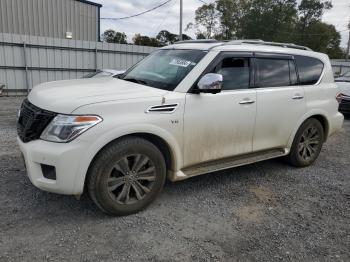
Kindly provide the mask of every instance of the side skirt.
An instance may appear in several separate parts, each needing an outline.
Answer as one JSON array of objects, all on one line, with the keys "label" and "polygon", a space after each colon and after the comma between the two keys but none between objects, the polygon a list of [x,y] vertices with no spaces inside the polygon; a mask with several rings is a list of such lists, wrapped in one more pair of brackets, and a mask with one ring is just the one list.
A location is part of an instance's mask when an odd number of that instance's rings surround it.
[{"label": "side skirt", "polygon": [[171,173],[169,175],[169,179],[174,182],[184,180],[188,178],[208,173],[227,169],[231,168],[245,165],[270,159],[279,157],[287,155],[290,152],[286,149],[280,149],[273,149],[256,152],[227,158],[206,162],[187,167],[177,172]]}]

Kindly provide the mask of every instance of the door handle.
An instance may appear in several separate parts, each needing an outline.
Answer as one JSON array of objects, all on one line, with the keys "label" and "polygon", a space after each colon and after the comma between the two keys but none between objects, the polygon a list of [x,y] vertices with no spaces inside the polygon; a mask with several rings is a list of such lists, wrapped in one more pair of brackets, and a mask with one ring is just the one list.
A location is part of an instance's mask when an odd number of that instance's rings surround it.
[{"label": "door handle", "polygon": [[252,104],[256,102],[252,100],[251,100],[244,100],[240,102],[239,103],[239,104],[243,105]]},{"label": "door handle", "polygon": [[293,96],[292,99],[295,100],[299,100],[304,98],[304,96],[297,94]]}]

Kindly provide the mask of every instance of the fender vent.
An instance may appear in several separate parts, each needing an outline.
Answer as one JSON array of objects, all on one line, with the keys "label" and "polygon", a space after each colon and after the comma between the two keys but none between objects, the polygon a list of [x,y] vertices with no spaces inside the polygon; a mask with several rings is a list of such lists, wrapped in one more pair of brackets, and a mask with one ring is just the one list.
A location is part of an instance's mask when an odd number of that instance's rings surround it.
[{"label": "fender vent", "polygon": [[163,104],[165,105],[153,106],[152,106],[146,110],[146,113],[171,113],[175,112],[178,106],[178,104]]}]

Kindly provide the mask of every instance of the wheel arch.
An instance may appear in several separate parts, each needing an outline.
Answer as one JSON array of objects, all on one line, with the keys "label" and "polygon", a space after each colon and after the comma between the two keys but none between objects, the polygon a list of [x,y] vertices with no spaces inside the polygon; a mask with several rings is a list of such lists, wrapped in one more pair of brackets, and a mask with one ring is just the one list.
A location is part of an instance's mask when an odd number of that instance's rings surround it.
[{"label": "wheel arch", "polygon": [[112,143],[118,140],[129,137],[137,137],[142,138],[150,142],[156,146],[160,151],[163,155],[166,163],[167,170],[172,170],[174,169],[175,157],[173,153],[172,152],[170,145],[161,137],[157,135],[151,133],[141,132],[136,132],[138,133],[133,133],[126,135],[120,137],[112,141],[103,147],[100,151],[111,143]]},{"label": "wheel arch", "polygon": [[313,118],[318,120],[321,124],[323,128],[325,136],[325,140],[326,142],[329,132],[329,123],[326,117],[323,115],[317,114],[319,115],[314,115],[308,118],[308,119]]},{"label": "wheel arch", "polygon": [[87,153],[83,163],[88,163],[82,165],[76,177],[75,182],[76,192],[83,192],[85,186],[86,178],[89,169],[94,160],[98,154],[100,152],[109,145],[114,142],[126,137],[139,137],[144,139],[154,144],[162,153],[165,159],[167,167],[168,172],[172,172],[177,170],[181,164],[182,158],[181,151],[181,147],[173,136],[169,133],[165,131],[156,129],[144,128],[134,128],[130,128],[125,130],[121,130],[117,133],[112,132],[108,135],[102,138],[99,138]]},{"label": "wheel arch", "polygon": [[327,117],[325,113],[323,112],[310,112],[310,113],[303,116],[296,126],[296,127],[291,135],[289,139],[288,146],[288,148],[291,148],[294,138],[297,132],[303,123],[309,119],[313,118],[318,120],[321,124],[323,128],[325,136],[325,140],[324,143],[327,140],[329,132],[329,122]]}]

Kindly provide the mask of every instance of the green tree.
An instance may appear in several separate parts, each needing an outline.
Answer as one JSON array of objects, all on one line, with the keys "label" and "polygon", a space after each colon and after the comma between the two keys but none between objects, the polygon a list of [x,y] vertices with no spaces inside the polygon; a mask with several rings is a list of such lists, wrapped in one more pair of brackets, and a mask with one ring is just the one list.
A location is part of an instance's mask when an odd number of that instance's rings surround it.
[{"label": "green tree", "polygon": [[336,31],[335,26],[324,23],[320,21],[312,22],[307,28],[306,26],[303,37],[303,41],[301,42],[296,41],[297,44],[302,44],[307,46],[314,50],[319,52],[326,53],[332,58],[342,58],[344,54],[340,47],[341,37],[340,33]]},{"label": "green tree", "polygon": [[211,38],[216,34],[218,30],[219,20],[218,21],[219,16],[218,12],[214,3],[210,3],[212,4],[205,4],[198,8],[195,12],[195,24],[191,23],[188,24],[186,30],[193,28],[195,28],[197,32],[196,34],[199,35],[204,35],[207,39]]},{"label": "green tree", "polygon": [[159,44],[163,46],[167,45],[172,44],[177,41],[178,37],[178,35],[172,33],[166,30],[161,30],[156,37],[157,41],[158,39]]},{"label": "green tree", "polygon": [[102,41],[110,43],[112,43],[127,44],[127,37],[125,33],[123,32],[117,32],[112,29],[109,29],[105,31],[101,36]]},{"label": "green tree", "polygon": [[239,38],[244,38],[244,31],[243,33],[244,23],[246,22],[244,18],[246,17],[251,5],[250,0],[235,0],[237,1],[229,0],[216,0],[216,8],[218,12],[218,15],[220,23],[220,31],[221,38],[228,40]]},{"label": "green tree", "polygon": [[[165,46],[170,44],[174,44],[175,42],[179,41],[179,35],[175,34],[172,33],[166,30],[161,30],[163,31],[160,31],[156,37],[156,38],[158,41],[160,46]],[[185,34],[182,34],[182,40],[190,40],[193,39],[189,36]]]},{"label": "green tree", "polygon": [[298,44],[307,46],[316,51],[326,53],[332,58],[340,58],[344,55],[340,47],[341,37],[339,33],[334,26],[325,23],[321,21],[323,15],[325,11],[331,9],[332,5],[330,1],[312,0],[302,0],[298,8],[299,18],[296,24],[296,28],[295,33],[294,42]]},{"label": "green tree", "polygon": [[196,39],[200,39],[198,40],[202,39],[206,39],[205,35],[201,33],[197,33],[196,35]]},{"label": "green tree", "polygon": [[193,39],[189,36],[185,34],[182,34],[182,40],[191,40]]},{"label": "green tree", "polygon": [[340,35],[334,27],[321,21],[324,12],[332,8],[331,2],[326,0],[303,0],[299,1],[295,0],[216,0],[214,4],[204,5],[196,10],[195,17],[195,24],[191,23],[187,27],[197,29],[196,35],[198,39],[213,37],[219,40],[242,39],[261,39],[266,41],[283,42],[289,42],[308,46],[316,51],[327,53],[331,58],[342,57],[342,52],[340,46]]},{"label": "green tree", "polygon": [[302,0],[298,8],[301,23],[302,21],[307,27],[310,23],[318,21],[321,19],[324,12],[332,8],[332,4],[330,1],[312,0]]},{"label": "green tree", "polygon": [[140,34],[135,34],[133,38],[133,43],[136,45],[148,46],[159,47],[160,45],[160,44],[156,38],[152,38],[147,36],[143,36]]},{"label": "green tree", "polygon": [[245,11],[241,11],[241,16],[237,23],[240,29],[237,36],[240,38],[251,39],[260,39],[268,41],[274,41],[278,42],[283,41],[290,42],[292,39],[291,34],[294,29],[295,22],[297,19],[296,0],[252,0],[244,4]]},{"label": "green tree", "polygon": [[332,6],[331,2],[327,1],[324,2],[320,0],[302,0],[299,6],[298,7],[299,15],[299,19],[297,27],[298,31],[300,31],[300,37],[299,41],[304,44],[304,40],[306,32],[310,30],[306,29],[314,23],[321,21],[322,16],[325,11],[330,9],[333,7]]}]

